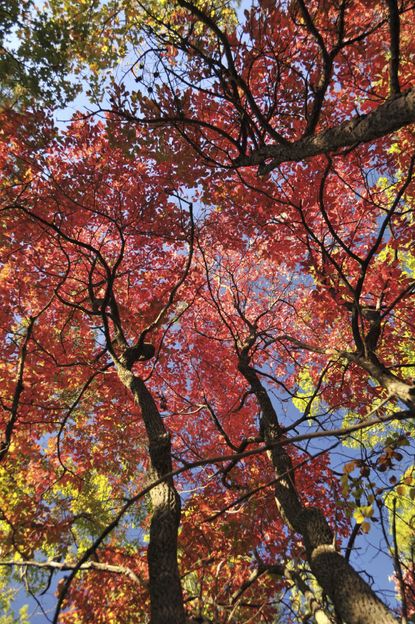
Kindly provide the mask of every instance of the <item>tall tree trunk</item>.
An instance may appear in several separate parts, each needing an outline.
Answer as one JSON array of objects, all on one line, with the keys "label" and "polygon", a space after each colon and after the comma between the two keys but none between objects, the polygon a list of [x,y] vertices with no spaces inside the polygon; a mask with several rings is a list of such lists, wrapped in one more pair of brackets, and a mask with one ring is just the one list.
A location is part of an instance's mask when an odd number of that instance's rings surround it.
[{"label": "tall tree trunk", "polygon": [[[175,488],[171,475],[151,490],[152,514],[149,545],[147,555],[149,571],[149,584],[151,608],[151,624],[185,624],[185,615],[182,591],[177,560],[178,532],[181,511],[180,498]],[[118,366],[118,373],[122,382],[132,393],[135,400],[140,406],[149,444],[150,467],[149,476],[150,480],[158,480],[172,471],[171,447],[170,435],[165,427],[155,402],[144,381],[125,368]]]},{"label": "tall tree trunk", "polygon": [[265,442],[272,446],[269,454],[278,480],[275,487],[275,499],[280,512],[291,529],[302,536],[309,565],[319,584],[332,601],[340,619],[348,624],[397,624],[395,620],[384,604],[342,555],[336,551],[333,534],[321,510],[315,507],[304,507],[296,488],[293,466],[284,444],[284,434],[278,422],[277,415],[266,390],[261,383],[257,374],[250,364],[247,346],[241,352],[238,368],[249,384],[256,397],[262,412],[261,427]]}]

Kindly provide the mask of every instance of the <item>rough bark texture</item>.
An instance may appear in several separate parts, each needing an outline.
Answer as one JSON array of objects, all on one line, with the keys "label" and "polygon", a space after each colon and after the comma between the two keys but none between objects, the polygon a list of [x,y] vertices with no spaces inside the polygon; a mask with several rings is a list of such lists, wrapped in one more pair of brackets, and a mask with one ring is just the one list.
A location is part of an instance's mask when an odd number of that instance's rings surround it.
[{"label": "rough bark texture", "polygon": [[372,352],[365,357],[358,354],[346,353],[342,354],[349,360],[357,364],[365,370],[389,392],[390,396],[395,396],[408,406],[411,409],[415,410],[415,386],[407,383],[389,371],[379,360],[376,355]]},{"label": "rough bark texture", "polygon": [[262,385],[255,371],[249,364],[248,347],[242,350],[239,362],[239,369],[249,384],[259,403],[262,414],[261,428],[265,442],[271,445],[270,455],[278,482],[275,487],[275,499],[280,512],[291,529],[302,536],[308,562],[319,584],[332,601],[341,620],[350,624],[396,624],[396,621],[383,603],[341,554],[336,551],[334,536],[321,510],[317,508],[304,506],[296,489],[294,472],[291,460],[283,445],[284,435],[278,422],[277,416],[268,394]]},{"label": "rough bark texture", "polygon": [[[262,147],[249,155],[238,158],[233,162],[237,166],[243,166],[260,165],[259,173],[264,174],[269,172],[281,163],[289,161],[300,161],[316,155],[335,151],[342,148],[372,141],[392,133],[405,126],[415,122],[415,87],[406,92],[394,95],[372,112],[366,115],[359,115],[346,122],[289,144],[273,144]],[[265,164],[265,160],[272,161]]]},{"label": "rough bark texture", "polygon": [[335,624],[335,618],[327,614],[311,589],[307,585],[300,574],[298,572],[285,568],[284,573],[285,577],[292,580],[303,595],[309,610],[316,622],[316,624]]},{"label": "rough bark texture", "polygon": [[[180,498],[175,488],[172,477],[167,477],[163,482],[151,490],[152,514],[149,545],[147,555],[149,571],[149,584],[151,608],[151,624],[182,624],[186,622],[177,558],[178,531],[181,509]],[[170,435],[166,430],[162,419],[152,396],[142,379],[134,375],[127,369],[118,370],[121,381],[132,393],[136,402],[140,405],[149,443],[150,466],[149,477],[151,481],[159,479],[172,471]]]}]

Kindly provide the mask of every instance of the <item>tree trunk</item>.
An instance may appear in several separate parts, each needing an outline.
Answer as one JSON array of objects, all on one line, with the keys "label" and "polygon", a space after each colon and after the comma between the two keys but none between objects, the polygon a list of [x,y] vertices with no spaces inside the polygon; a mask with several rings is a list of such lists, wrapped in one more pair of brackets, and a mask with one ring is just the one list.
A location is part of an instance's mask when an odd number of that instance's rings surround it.
[{"label": "tree trunk", "polygon": [[398,398],[410,408],[415,410],[415,386],[404,381],[389,371],[385,367],[378,359],[376,355],[372,352],[365,357],[355,353],[346,353],[343,354],[350,361],[355,363],[364,369],[388,391],[390,395]]},{"label": "tree trunk", "polygon": [[[178,531],[181,510],[180,498],[175,488],[172,477],[167,477],[163,482],[151,490],[152,514],[149,545],[147,553],[149,572],[149,583],[151,610],[151,624],[185,624],[185,614],[177,559]],[[144,381],[125,368],[117,367],[121,381],[132,393],[135,400],[140,406],[149,442],[150,469],[149,474],[150,480],[157,480],[172,471],[171,448],[170,436],[165,427],[155,402]]]},{"label": "tree trunk", "polygon": [[265,443],[272,445],[269,454],[278,480],[275,487],[275,497],[278,508],[288,525],[303,538],[307,559],[311,569],[321,587],[331,600],[341,620],[349,624],[396,624],[396,621],[383,603],[342,555],[336,551],[333,533],[320,509],[312,507],[305,507],[301,501],[295,485],[295,477],[292,463],[283,443],[284,435],[278,421],[276,413],[267,392],[261,383],[255,371],[249,364],[247,349],[243,349],[238,368],[248,382],[257,399],[262,412],[261,427]]}]

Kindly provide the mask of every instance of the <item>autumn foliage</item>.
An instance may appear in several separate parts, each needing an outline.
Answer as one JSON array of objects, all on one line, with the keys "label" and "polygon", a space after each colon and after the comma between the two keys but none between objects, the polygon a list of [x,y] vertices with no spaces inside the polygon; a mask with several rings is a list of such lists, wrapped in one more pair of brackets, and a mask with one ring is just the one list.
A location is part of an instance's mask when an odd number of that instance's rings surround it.
[{"label": "autumn foliage", "polygon": [[[69,624],[190,623],[306,622],[362,624],[404,622],[414,615],[414,478],[412,436],[415,411],[413,314],[415,287],[413,125],[415,121],[413,7],[407,2],[259,2],[247,10],[180,0],[170,6],[153,2],[140,5],[136,23],[130,18],[134,2],[120,3],[118,27],[106,2],[96,14],[91,8],[89,37],[105,23],[101,45],[87,38],[84,50],[71,36],[73,58],[90,65],[93,94],[105,92],[93,116],[80,110],[65,127],[34,103],[4,107],[1,127],[0,390],[0,580],[5,591],[23,581],[28,592],[38,596],[51,587],[57,597],[52,621]],[[372,586],[359,553],[375,534],[391,557],[391,594]],[[111,66],[121,51],[136,57],[126,73],[102,84],[99,71]],[[75,34],[83,15],[64,3],[51,2],[51,19],[63,11]],[[4,622],[17,622],[11,614],[11,595],[4,593]],[[387,578],[375,580],[384,589]]]}]

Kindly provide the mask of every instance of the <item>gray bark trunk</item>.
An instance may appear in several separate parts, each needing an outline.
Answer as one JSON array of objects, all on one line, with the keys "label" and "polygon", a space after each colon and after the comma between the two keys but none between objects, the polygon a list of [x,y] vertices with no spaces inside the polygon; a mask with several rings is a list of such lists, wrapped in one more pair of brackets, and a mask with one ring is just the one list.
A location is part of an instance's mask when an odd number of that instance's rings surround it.
[{"label": "gray bark trunk", "polygon": [[[151,609],[151,624],[184,624],[186,620],[179,572],[177,560],[178,532],[181,509],[180,498],[175,488],[172,477],[167,477],[163,482],[151,490],[152,516],[150,528],[150,537],[147,555],[149,571],[149,585]],[[154,400],[142,379],[134,375],[129,370],[118,367],[118,373],[122,382],[132,393],[136,402],[140,405],[149,443],[150,466],[149,477],[151,481],[159,479],[172,472],[171,447],[170,436],[166,429]]]},{"label": "gray bark trunk", "polygon": [[336,551],[333,534],[321,510],[317,508],[304,506],[296,489],[294,472],[291,460],[283,444],[284,435],[278,422],[276,413],[267,392],[261,383],[255,371],[249,364],[248,350],[243,350],[239,362],[239,369],[249,384],[258,401],[262,414],[261,427],[265,442],[271,445],[270,456],[278,482],[275,487],[275,499],[280,512],[291,529],[302,536],[309,565],[319,584],[332,601],[340,619],[348,624],[397,624],[385,605],[341,554]]}]

